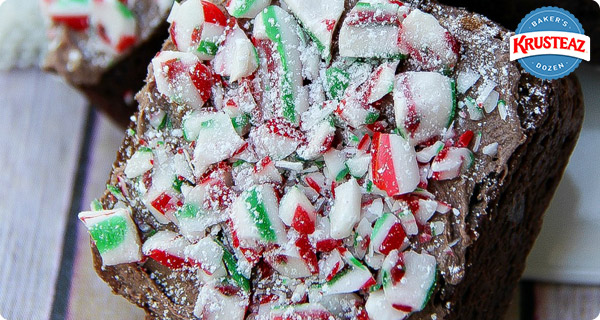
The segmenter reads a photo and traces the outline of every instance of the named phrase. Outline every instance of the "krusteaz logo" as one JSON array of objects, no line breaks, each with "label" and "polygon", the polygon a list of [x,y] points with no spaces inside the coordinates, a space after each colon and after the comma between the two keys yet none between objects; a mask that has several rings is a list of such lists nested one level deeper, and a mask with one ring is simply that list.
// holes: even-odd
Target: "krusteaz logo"
[{"label": "krusteaz logo", "polygon": [[564,9],[553,7],[542,7],[531,12],[522,20],[517,29],[515,35],[510,38],[510,61],[518,60],[522,67],[529,73],[540,78],[549,80],[562,78],[575,70],[582,60],[590,61],[590,38],[585,35],[581,24],[576,17]]}]

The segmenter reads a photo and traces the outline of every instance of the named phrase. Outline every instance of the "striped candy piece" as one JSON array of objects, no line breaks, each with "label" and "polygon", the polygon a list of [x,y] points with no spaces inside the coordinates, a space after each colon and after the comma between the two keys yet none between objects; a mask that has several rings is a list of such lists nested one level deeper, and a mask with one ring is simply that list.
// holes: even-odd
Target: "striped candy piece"
[{"label": "striped candy piece", "polygon": [[44,0],[40,2],[44,13],[48,15],[53,23],[64,25],[76,31],[86,31],[89,27],[90,14],[92,9],[91,0]]},{"label": "striped candy piece", "polygon": [[413,147],[405,139],[398,135],[392,134],[385,134],[377,132],[373,137],[371,172],[375,186],[384,191],[390,196],[394,196],[411,192],[415,190],[420,181],[418,165],[416,159],[416,153]]},{"label": "striped candy piece", "polygon": [[308,101],[307,92],[303,89],[302,66],[300,55],[300,39],[298,35],[298,25],[294,17],[278,6],[270,6],[257,16],[255,23],[253,34],[256,39],[261,40],[269,40],[275,47],[279,55],[282,70],[278,89],[280,92],[279,96],[281,100],[281,115],[289,121],[297,125],[300,121],[300,114],[308,109]]},{"label": "striped candy piece", "polygon": [[344,20],[340,33],[339,39],[340,55],[344,57],[383,58],[403,58],[406,53],[399,45],[398,42],[403,17],[401,9],[405,6],[400,6],[398,1],[394,3],[385,1],[379,2],[358,2]]},{"label": "striped candy piece", "polygon": [[214,4],[208,1],[196,0],[188,0],[182,3],[175,2],[167,21],[172,24],[169,29],[172,40],[179,51],[192,53],[202,60],[212,60],[217,53],[224,32],[227,25],[227,19],[224,13]]},{"label": "striped candy piece", "polygon": [[93,26],[101,39],[118,53],[122,53],[136,44],[137,40],[136,31],[136,18],[134,14],[122,1],[116,0],[92,0],[92,6],[91,21]]},{"label": "striped candy piece", "polygon": [[452,79],[436,72],[406,72],[397,76],[394,91],[394,101],[396,124],[404,136],[408,138],[413,146],[441,136],[453,120],[455,112],[455,85]]},{"label": "striped candy piece", "polygon": [[84,223],[102,258],[102,264],[108,266],[141,261],[142,257],[140,248],[141,246],[137,228],[131,217],[131,209],[120,208],[111,210],[80,212],[79,219]]},{"label": "striped candy piece", "polygon": [[264,9],[270,4],[271,0],[228,0],[226,6],[228,13],[234,17],[239,18],[246,18],[250,19],[254,18]]},{"label": "striped candy piece", "polygon": [[300,233],[305,234],[311,234],[315,231],[316,213],[312,204],[301,189],[297,186],[292,186],[281,200],[280,204],[279,215],[282,221],[288,226],[290,226]]},{"label": "striped candy piece", "polygon": [[185,254],[185,249],[191,244],[184,237],[174,232],[166,230],[167,231],[159,231],[145,241],[142,247],[143,255],[151,258],[164,266],[174,270],[178,270],[192,266],[186,259]]},{"label": "striped candy piece", "polygon": [[191,53],[172,51],[161,51],[152,61],[153,71],[156,83],[157,90],[162,94],[178,104],[186,104],[195,109],[200,109],[211,96],[213,82],[213,76],[212,72],[208,67],[201,63],[197,57]]},{"label": "striped candy piece", "polygon": [[284,0],[290,10],[300,21],[305,30],[310,36],[317,46],[323,58],[328,62],[331,57],[331,47],[334,30],[344,10],[344,0],[331,0],[327,1],[317,0]]},{"label": "striped candy piece", "polygon": [[261,244],[285,244],[285,230],[282,222],[278,215],[278,201],[274,189],[269,185],[259,185],[251,188],[243,192],[236,200],[233,204],[231,211],[231,219],[238,239],[244,248],[254,248]]}]

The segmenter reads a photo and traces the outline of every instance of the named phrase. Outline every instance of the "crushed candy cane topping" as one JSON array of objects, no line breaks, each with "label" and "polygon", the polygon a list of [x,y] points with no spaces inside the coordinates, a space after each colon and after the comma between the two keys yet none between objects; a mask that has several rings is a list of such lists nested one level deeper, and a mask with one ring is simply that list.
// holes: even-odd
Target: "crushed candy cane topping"
[{"label": "crushed candy cane topping", "polygon": [[[171,44],[152,60],[151,103],[139,116],[137,130],[129,129],[132,145],[119,178],[109,186],[108,207],[141,208],[134,214],[142,242],[119,243],[109,221],[93,229],[95,242],[111,249],[101,253],[106,264],[132,261],[133,253],[119,260],[113,252],[143,252],[134,263],[152,259],[175,272],[194,271],[199,292],[192,315],[205,319],[385,319],[404,319],[424,308],[435,291],[439,270],[432,244],[451,233],[444,217],[460,211],[428,191],[430,184],[468,176],[481,143],[481,132],[456,132],[454,120],[481,121],[497,108],[504,119],[508,115],[493,81],[489,81],[476,92],[471,89],[482,76],[472,69],[458,73],[452,70],[460,59],[460,43],[432,15],[394,0],[364,0],[357,3],[341,21],[344,1],[283,1],[285,6],[269,5],[268,1],[231,0],[223,8],[208,1],[188,0],[175,3],[170,18]],[[483,154],[496,155],[498,143],[483,146]],[[340,39],[331,39],[337,27]],[[96,202],[96,210],[109,209]],[[138,229],[125,232],[137,237]]]}]

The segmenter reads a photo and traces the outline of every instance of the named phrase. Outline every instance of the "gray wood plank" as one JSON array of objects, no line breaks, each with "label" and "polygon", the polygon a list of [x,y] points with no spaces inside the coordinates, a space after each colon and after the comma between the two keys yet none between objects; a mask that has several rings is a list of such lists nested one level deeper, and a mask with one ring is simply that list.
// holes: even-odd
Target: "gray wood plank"
[{"label": "gray wood plank", "polygon": [[1,173],[0,184],[5,186],[0,196],[0,314],[9,319],[47,319],[50,313],[57,274],[58,274],[67,214],[70,205],[74,173],[80,147],[80,137],[87,109],[85,99],[56,78],[33,69],[0,74],[0,162]]},{"label": "gray wood plank", "polygon": [[549,284],[537,283],[534,288],[535,302],[535,319],[560,320],[591,320],[600,319],[600,286],[579,286],[555,284]]},{"label": "gray wood plank", "polygon": [[[121,297],[113,294],[108,286],[96,274],[93,266],[89,243],[89,235],[83,224],[77,223],[77,243],[75,259],[73,266],[72,282],[66,319],[144,319],[144,312]],[[99,115],[95,126],[91,146],[87,176],[84,186],[84,192],[81,210],[89,210],[89,203],[94,199],[100,196],[105,188],[113,162],[116,158],[116,153],[124,137],[124,130],[117,127],[113,124],[103,115]]]}]

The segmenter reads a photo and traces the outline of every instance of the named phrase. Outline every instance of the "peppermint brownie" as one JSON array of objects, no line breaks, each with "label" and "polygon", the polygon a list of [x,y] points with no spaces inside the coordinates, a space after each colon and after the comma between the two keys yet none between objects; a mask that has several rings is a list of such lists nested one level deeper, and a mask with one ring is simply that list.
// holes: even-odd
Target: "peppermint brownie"
[{"label": "peppermint brownie", "polygon": [[284,0],[280,2],[229,0],[224,11],[208,1],[189,0],[176,3],[169,18],[171,36],[149,66],[146,85],[137,96],[140,111],[130,126],[103,197],[92,204],[92,210],[79,215],[91,233],[96,270],[112,289],[147,311],[149,319],[500,319],[523,270],[525,259],[541,226],[541,220],[577,139],[583,116],[582,96],[575,77],[549,82],[526,75],[508,57],[509,32],[482,16],[433,2],[405,3],[393,0],[329,1]]},{"label": "peppermint brownie", "polygon": [[159,49],[168,35],[166,18],[174,0],[41,0],[42,10],[50,25],[48,35],[50,43],[48,53],[44,62],[44,68],[61,76],[70,84],[82,91],[94,105],[102,109],[116,121],[125,126],[130,122],[129,118],[137,109],[137,104],[134,100],[134,95],[142,87],[148,63]]}]

